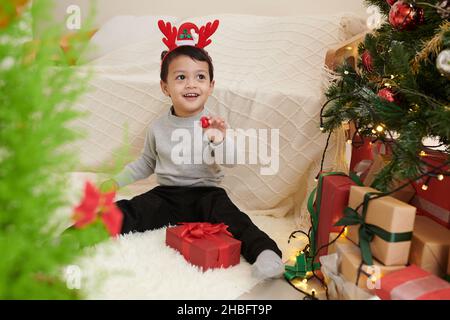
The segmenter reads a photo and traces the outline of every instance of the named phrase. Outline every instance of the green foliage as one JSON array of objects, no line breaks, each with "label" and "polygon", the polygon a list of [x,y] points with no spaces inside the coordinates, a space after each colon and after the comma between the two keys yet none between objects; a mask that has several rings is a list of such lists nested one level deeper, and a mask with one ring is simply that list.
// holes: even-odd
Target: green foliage
[{"label": "green foliage", "polygon": [[[7,26],[0,29],[0,251],[2,255],[0,266],[0,299],[65,299],[80,298],[79,291],[68,289],[62,278],[62,268],[77,259],[83,248],[108,238],[106,231],[100,231],[97,223],[83,230],[71,230],[59,238],[55,227],[48,223],[58,210],[68,204],[66,197],[67,186],[65,172],[69,172],[77,160],[65,146],[80,136],[69,128],[69,123],[81,115],[73,110],[73,105],[86,89],[87,77],[68,65],[56,64],[54,58],[63,56],[58,40],[68,31],[51,23],[51,2],[46,0],[35,0],[32,7],[11,21]],[[46,21],[46,28],[39,36],[39,42],[30,42],[32,25]],[[10,1],[0,0],[0,6],[6,5]]]},{"label": "green foliage", "polygon": [[[427,148],[421,143],[426,136],[436,138],[448,154],[450,150],[449,142],[450,136],[450,93],[449,76],[441,75],[435,64],[437,53],[450,48],[450,31],[445,31],[442,26],[446,21],[439,15],[434,7],[436,1],[423,1],[416,4],[424,10],[425,22],[412,30],[398,31],[388,23],[382,24],[380,28],[367,35],[359,47],[360,56],[366,49],[372,57],[372,71],[366,70],[360,58],[358,62],[358,70],[353,70],[350,65],[344,64],[337,69],[340,78],[329,86],[326,95],[329,101],[324,108],[322,115],[324,132],[334,131],[345,121],[352,121],[358,126],[361,135],[370,136],[374,140],[393,141],[393,160],[377,177],[374,186],[382,190],[388,190],[391,182],[397,179],[411,179],[423,173],[425,167],[419,153]],[[390,7],[385,0],[365,0],[366,4],[378,6],[383,15],[388,15]],[[377,95],[380,90],[387,87],[391,88],[395,95],[396,102],[388,102]],[[432,50],[426,50],[426,55],[418,60],[417,68],[414,68],[414,59],[427,48]],[[379,124],[385,128],[381,133],[373,131]]]}]

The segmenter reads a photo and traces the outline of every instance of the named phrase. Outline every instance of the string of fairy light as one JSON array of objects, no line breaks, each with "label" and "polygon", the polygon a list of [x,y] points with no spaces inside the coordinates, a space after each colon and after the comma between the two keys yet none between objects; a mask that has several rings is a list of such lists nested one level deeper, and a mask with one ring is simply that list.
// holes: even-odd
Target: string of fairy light
[{"label": "string of fairy light", "polygon": [[[379,140],[380,140],[384,143],[396,145],[394,146],[404,152],[406,152],[401,145],[397,143],[391,130],[384,124],[380,121],[378,124],[368,127],[366,131],[358,127],[358,123],[354,123],[356,128],[351,139],[347,139],[347,144],[351,144],[353,147],[357,147],[365,142],[361,137],[361,143],[357,143],[356,138],[359,135],[364,131],[369,132],[376,137],[369,143],[372,144]],[[424,191],[428,190],[430,179],[434,177],[439,181],[443,181],[445,176],[449,176],[450,174],[447,170],[442,169],[438,170],[438,168],[429,162],[422,160],[429,155],[426,151],[422,150],[418,154],[421,163],[433,169],[423,175],[427,176],[425,181],[421,187]],[[323,113],[328,103],[343,97],[348,97],[352,95],[347,94],[345,95],[340,95],[326,101],[322,106],[320,113],[320,129],[323,133],[324,129]],[[320,167],[319,171],[314,180],[317,181],[319,175],[323,170],[323,165],[332,132],[330,129],[322,156]],[[371,108],[369,103],[368,105],[369,111],[372,115],[376,115],[375,111]],[[442,144],[434,146],[422,146],[425,148],[434,148],[444,145]],[[388,77],[384,77],[392,80],[396,78],[395,74]],[[393,85],[389,82],[385,82],[384,86],[389,87]],[[351,72],[345,69],[343,73],[347,75],[351,73]],[[389,140],[384,139],[387,133]],[[414,112],[414,109],[410,108],[410,112]],[[418,179],[413,179],[410,181],[415,181]]]}]

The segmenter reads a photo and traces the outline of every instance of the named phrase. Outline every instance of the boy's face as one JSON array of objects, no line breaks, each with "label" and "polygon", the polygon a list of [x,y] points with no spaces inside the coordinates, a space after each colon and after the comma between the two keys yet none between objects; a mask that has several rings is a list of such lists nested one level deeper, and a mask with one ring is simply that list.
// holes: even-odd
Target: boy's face
[{"label": "boy's face", "polygon": [[208,62],[194,60],[188,56],[181,55],[175,58],[170,64],[168,70],[167,82],[161,81],[161,88],[164,94],[171,98],[175,112],[177,116],[186,117],[192,116],[202,111],[206,102],[214,87],[214,81],[210,81],[208,66]]}]

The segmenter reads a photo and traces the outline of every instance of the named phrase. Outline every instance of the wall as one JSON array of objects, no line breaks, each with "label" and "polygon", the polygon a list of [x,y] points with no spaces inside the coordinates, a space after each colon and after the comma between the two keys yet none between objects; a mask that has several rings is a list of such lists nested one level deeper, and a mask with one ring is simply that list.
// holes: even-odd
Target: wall
[{"label": "wall", "polygon": [[185,17],[224,13],[247,14],[274,16],[292,15],[315,14],[330,14],[341,11],[345,11],[354,12],[363,16],[367,16],[365,6],[362,0],[341,0],[337,1],[327,0],[226,0],[192,0],[188,1],[174,0],[98,0],[94,1],[90,0],[56,0],[55,15],[59,21],[63,20],[66,16],[66,10],[68,6],[75,4],[80,6],[82,15],[88,13],[90,6],[96,4],[96,25],[100,25],[115,15],[163,15]]}]

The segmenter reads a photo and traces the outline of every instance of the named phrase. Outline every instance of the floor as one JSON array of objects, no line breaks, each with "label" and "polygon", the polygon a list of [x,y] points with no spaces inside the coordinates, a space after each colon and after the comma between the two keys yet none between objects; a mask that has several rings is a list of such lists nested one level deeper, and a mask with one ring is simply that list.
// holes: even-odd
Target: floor
[{"label": "floor", "polygon": [[[294,288],[283,278],[274,279],[266,280],[260,283],[253,288],[248,292],[238,297],[238,300],[301,300],[306,296],[301,292]],[[318,281],[314,279],[310,279],[308,283],[307,287],[303,287],[309,292],[313,289],[317,292],[316,297],[320,299],[320,300],[325,299],[325,294],[323,289]]]}]

